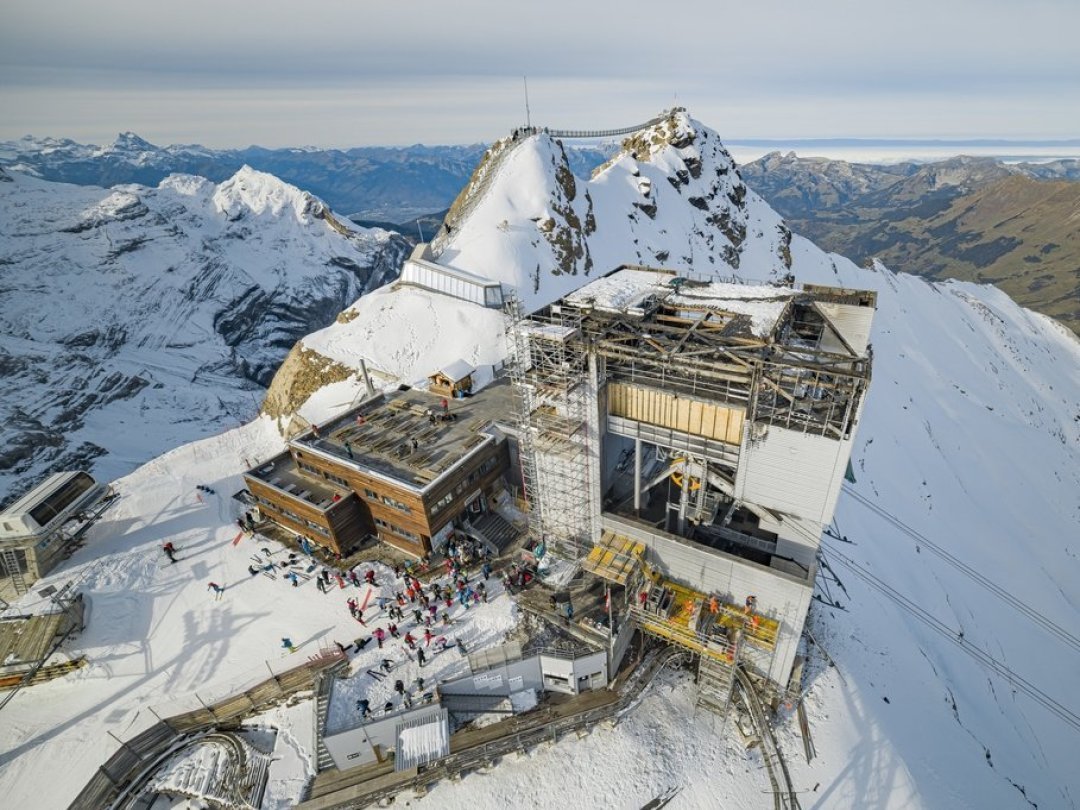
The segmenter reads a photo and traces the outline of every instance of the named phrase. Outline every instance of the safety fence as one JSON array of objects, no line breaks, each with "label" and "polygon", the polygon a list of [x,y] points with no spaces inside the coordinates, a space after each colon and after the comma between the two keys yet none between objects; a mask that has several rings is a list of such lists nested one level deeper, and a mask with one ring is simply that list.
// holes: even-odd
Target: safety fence
[{"label": "safety fence", "polygon": [[129,739],[123,741],[110,733],[110,739],[120,746],[99,769],[71,804],[68,810],[99,810],[115,802],[131,782],[160,763],[162,758],[188,740],[223,724],[235,723],[247,715],[269,707],[297,693],[313,689],[319,674],[341,662],[343,655],[337,650],[324,650],[298,665],[287,667],[266,662],[268,676],[210,702],[196,693],[189,699],[198,705],[178,714],[162,716],[151,707],[149,711],[157,719],[152,725]]}]

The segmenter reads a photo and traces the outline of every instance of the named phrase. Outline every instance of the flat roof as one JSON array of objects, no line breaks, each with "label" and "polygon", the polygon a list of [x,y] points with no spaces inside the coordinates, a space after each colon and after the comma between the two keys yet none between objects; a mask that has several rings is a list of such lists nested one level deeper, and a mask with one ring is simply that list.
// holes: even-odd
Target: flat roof
[{"label": "flat roof", "polygon": [[325,480],[304,474],[298,467],[291,455],[287,451],[270,459],[266,463],[248,471],[248,475],[296,497],[306,501],[321,509],[326,509],[334,503],[333,498],[336,493],[343,498],[352,493]]},{"label": "flat roof", "polygon": [[83,471],[66,471],[52,474],[42,482],[20,497],[1,512],[0,517],[12,517],[28,513],[34,507],[45,498],[52,494],[59,484],[72,478]]},{"label": "flat roof", "polygon": [[[331,456],[340,464],[388,478],[394,482],[418,490],[424,489],[450,471],[457,463],[478,450],[488,436],[482,431],[496,421],[508,421],[513,413],[513,391],[507,380],[502,379],[467,397],[448,399],[450,413],[456,416],[456,420],[431,423],[428,412],[441,413],[441,396],[419,389],[393,392],[368,401],[327,423],[318,425],[318,438],[311,431],[293,440],[291,445],[299,450],[312,449]],[[415,450],[411,444],[414,438],[418,444]]]},{"label": "flat roof", "polygon": [[746,331],[758,337],[765,337],[771,334],[789,302],[800,293],[792,287],[693,280],[661,269],[621,268],[588,284],[565,297],[562,302],[573,306],[626,313],[643,307],[650,298],[662,302],[670,308],[684,308],[695,311],[706,310],[729,313],[736,317]]}]

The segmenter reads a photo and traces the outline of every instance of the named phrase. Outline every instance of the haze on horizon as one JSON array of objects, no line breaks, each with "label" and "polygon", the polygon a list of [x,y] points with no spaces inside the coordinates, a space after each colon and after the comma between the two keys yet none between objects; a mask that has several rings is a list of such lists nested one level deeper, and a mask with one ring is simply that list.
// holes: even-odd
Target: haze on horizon
[{"label": "haze on horizon", "polygon": [[1074,40],[1080,25],[1080,5],[1073,0],[963,0],[890,3],[825,0],[812,4],[783,1],[734,7],[694,0],[670,8],[647,3],[572,3],[562,0],[509,7],[471,0],[450,4],[421,0],[394,4],[372,0],[329,0],[315,8],[273,0],[254,5],[192,1],[176,5],[104,0],[91,4],[12,1],[0,34],[0,140],[35,134],[106,144],[128,129],[158,144],[197,142],[211,147],[311,145],[323,147],[486,142],[526,120],[521,77],[527,74],[533,123],[554,127],[616,127],[638,123],[677,103],[733,141],[742,138],[951,138],[1065,139],[1080,135],[1080,51]]}]

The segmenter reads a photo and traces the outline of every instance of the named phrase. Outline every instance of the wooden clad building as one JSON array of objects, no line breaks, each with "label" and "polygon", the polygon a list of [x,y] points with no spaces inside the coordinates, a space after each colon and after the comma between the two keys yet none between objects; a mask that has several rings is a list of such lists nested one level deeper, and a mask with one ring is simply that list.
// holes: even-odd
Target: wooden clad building
[{"label": "wooden clad building", "polygon": [[503,476],[510,466],[507,442],[494,423],[511,412],[510,386],[499,382],[470,397],[455,400],[444,414],[439,397],[428,392],[409,390],[375,397],[327,424],[317,426],[292,440],[286,452],[244,474],[249,491],[257,498],[263,516],[323,547],[347,555],[369,534],[413,556],[423,557],[441,542],[457,520],[486,512],[491,499],[503,488]]}]

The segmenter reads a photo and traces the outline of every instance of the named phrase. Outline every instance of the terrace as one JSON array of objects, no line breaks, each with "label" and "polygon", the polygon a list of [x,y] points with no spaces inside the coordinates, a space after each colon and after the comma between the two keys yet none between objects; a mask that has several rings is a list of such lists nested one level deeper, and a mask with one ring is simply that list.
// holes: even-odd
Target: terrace
[{"label": "terrace", "polygon": [[321,511],[327,511],[335,502],[335,495],[340,500],[351,494],[348,490],[335,486],[321,478],[304,474],[299,468],[291,455],[287,451],[271,459],[265,464],[248,472],[248,475],[296,499],[305,501]]},{"label": "terrace", "polygon": [[293,441],[294,448],[314,450],[342,464],[383,477],[419,493],[481,447],[490,437],[483,432],[492,423],[510,418],[513,412],[512,387],[504,381],[496,381],[469,397],[448,400],[448,418],[444,418],[441,397],[422,390],[399,391],[370,400]]}]

